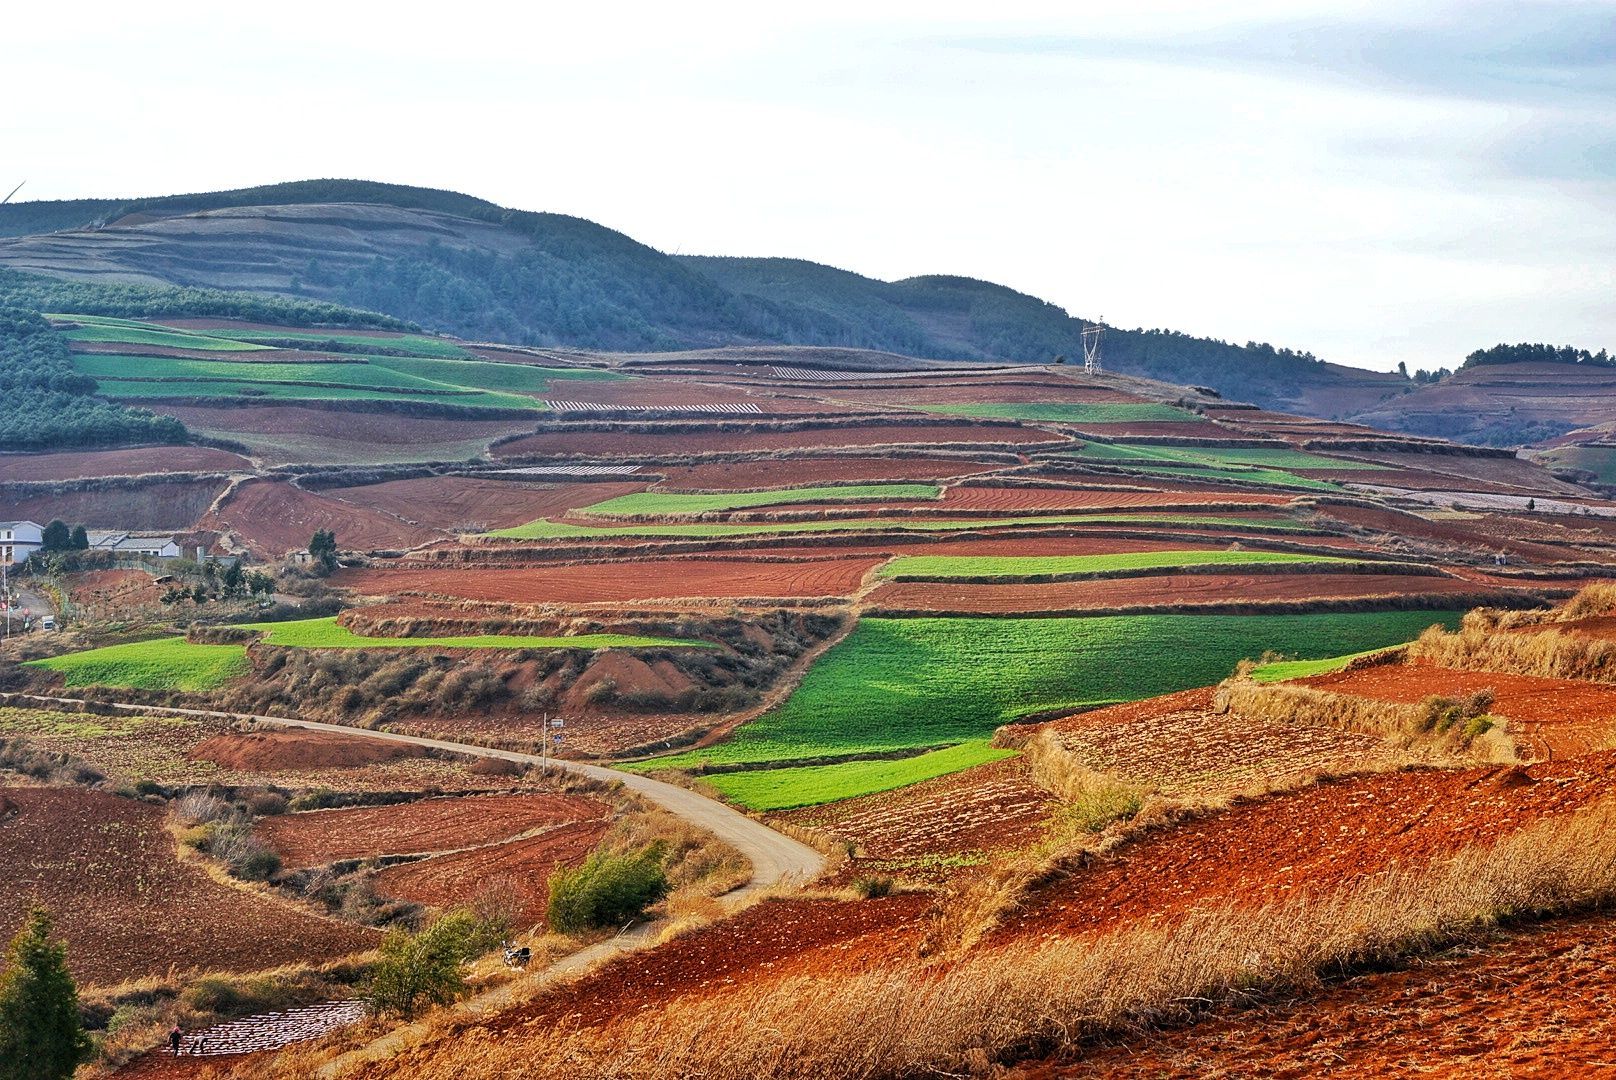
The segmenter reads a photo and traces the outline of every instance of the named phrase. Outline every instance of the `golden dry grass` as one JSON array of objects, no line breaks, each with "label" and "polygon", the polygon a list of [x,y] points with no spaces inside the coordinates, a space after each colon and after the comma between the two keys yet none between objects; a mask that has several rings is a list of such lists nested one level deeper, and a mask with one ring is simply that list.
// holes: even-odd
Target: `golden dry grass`
[{"label": "golden dry grass", "polygon": [[581,1027],[532,1036],[464,1029],[455,1040],[413,1052],[388,1067],[418,1080],[492,1080],[497,1077],[598,1077],[604,1080],[744,1080],[764,1076],[793,1080],[848,1080],[985,1073],[1001,1062],[1079,1050],[1084,1040],[1142,1025],[1190,1019],[1213,1003],[1255,991],[1306,990],[1332,974],[1465,938],[1506,918],[1541,915],[1616,899],[1616,805],[1608,800],[1577,814],[1538,825],[1492,846],[1476,846],[1435,864],[1401,866],[1337,891],[1258,909],[1229,907],[1194,912],[1170,926],[1127,929],[1097,938],[1028,942],[977,951],[955,964],[916,961],[875,972],[827,978],[795,978],[677,1002],[644,1015],[589,1019]]}]

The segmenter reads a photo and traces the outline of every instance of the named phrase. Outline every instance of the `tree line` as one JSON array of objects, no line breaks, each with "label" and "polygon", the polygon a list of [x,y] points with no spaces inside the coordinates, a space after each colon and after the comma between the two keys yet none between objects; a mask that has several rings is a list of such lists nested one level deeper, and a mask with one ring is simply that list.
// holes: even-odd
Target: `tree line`
[{"label": "tree line", "polygon": [[1616,358],[1611,357],[1603,347],[1596,353],[1571,346],[1554,346],[1544,343],[1520,343],[1511,345],[1501,343],[1489,348],[1477,350],[1466,356],[1464,367],[1526,363],[1579,364],[1606,367],[1616,367]]}]

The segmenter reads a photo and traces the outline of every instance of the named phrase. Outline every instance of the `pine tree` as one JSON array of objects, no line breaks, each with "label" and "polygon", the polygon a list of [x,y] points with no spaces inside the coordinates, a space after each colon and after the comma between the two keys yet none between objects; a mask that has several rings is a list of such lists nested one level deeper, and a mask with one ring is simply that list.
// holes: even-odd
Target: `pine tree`
[{"label": "pine tree", "polygon": [[61,1080],[70,1076],[88,1053],[90,1043],[80,1024],[77,990],[65,964],[65,945],[51,941],[52,921],[44,907],[35,905],[28,913],[20,930],[10,943],[0,981],[0,1080]]}]

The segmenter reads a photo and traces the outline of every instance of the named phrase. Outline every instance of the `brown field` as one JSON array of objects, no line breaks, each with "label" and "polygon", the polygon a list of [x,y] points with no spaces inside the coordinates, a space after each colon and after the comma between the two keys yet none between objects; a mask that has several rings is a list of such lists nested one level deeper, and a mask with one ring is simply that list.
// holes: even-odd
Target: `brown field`
[{"label": "brown field", "polygon": [[1114,775],[1173,798],[1209,801],[1316,773],[1340,774],[1377,769],[1392,760],[1390,748],[1380,738],[1329,727],[1263,721],[1213,711],[1211,689],[1197,689],[1146,701],[1125,704],[1084,713],[1042,725],[1076,764],[1092,772]]},{"label": "brown field", "polygon": [[621,457],[764,451],[907,444],[1030,445],[1063,442],[1066,437],[1014,424],[976,423],[938,423],[901,426],[851,424],[794,431],[749,430],[733,431],[694,431],[659,433],[639,431],[576,431],[546,432],[503,443],[494,450],[500,458],[552,455],[586,455],[600,457]]},{"label": "brown field", "polygon": [[1366,878],[1391,866],[1427,862],[1455,852],[1483,836],[1493,840],[1605,798],[1616,775],[1616,753],[1602,753],[1564,762],[1447,771],[1411,770],[1322,783],[1284,794],[1251,801],[1150,834],[1039,892],[1006,919],[996,935],[1001,942],[1025,936],[1088,935],[1143,921],[1160,923],[1195,907],[1232,903],[1254,908],[1297,895],[1300,890],[1321,894],[1344,883]]},{"label": "brown field", "polygon": [[198,863],[180,863],[162,806],[77,788],[13,788],[0,789],[0,893],[0,927],[14,928],[28,904],[37,898],[48,905],[67,944],[69,966],[80,981],[102,985],[167,972],[170,968],[253,971],[301,960],[324,960],[374,946],[380,938],[374,931],[325,919],[293,904],[213,881]]},{"label": "brown field", "polygon": [[226,489],[227,481],[221,479],[148,484],[127,488],[34,495],[7,500],[4,512],[8,519],[23,519],[46,523],[56,518],[93,528],[132,530],[186,530],[195,527],[214,501]]},{"label": "brown field", "polygon": [[391,866],[372,875],[371,882],[378,894],[442,909],[471,901],[491,885],[509,885],[515,888],[518,906],[515,918],[519,927],[543,922],[548,899],[547,880],[557,868],[581,861],[597,845],[609,825],[603,818],[566,822],[537,835]]},{"label": "brown field", "polygon": [[822,597],[850,595],[881,559],[851,558],[759,562],[714,558],[634,561],[519,569],[476,569],[433,571],[367,569],[341,572],[333,582],[367,595],[393,595],[408,591],[478,600],[535,604],[615,602],[681,597]]},{"label": "brown field", "polygon": [[452,851],[496,843],[538,828],[602,820],[609,809],[595,800],[577,796],[520,794],[436,798],[394,805],[309,811],[260,819],[256,831],[293,867],[315,866],[346,859],[360,859],[386,855]]},{"label": "brown field", "polygon": [[710,463],[692,466],[657,467],[655,471],[664,476],[658,490],[693,491],[765,488],[811,484],[897,480],[924,481],[991,471],[1007,467],[1006,463],[977,462],[964,457],[828,456]]},{"label": "brown field", "polygon": [[1208,1077],[1328,1077],[1353,1080],[1414,1076],[1453,1080],[1476,1077],[1561,1078],[1607,1075],[1616,1056],[1616,1013],[1610,1008],[1611,972],[1616,965],[1616,919],[1603,912],[1523,926],[1410,962],[1394,971],[1373,971],[1336,982],[1309,996],[1262,999],[1219,1010],[1200,1022],[1096,1047],[1069,1063],[1049,1062],[1012,1071],[1006,1080],[1201,1080]]},{"label": "brown field", "polygon": [[1255,604],[1284,602],[1366,600],[1412,596],[1473,596],[1478,590],[1476,584],[1452,578],[1333,573],[1273,573],[1269,574],[1188,574],[1030,584],[994,584],[899,582],[882,585],[867,596],[866,603],[875,608],[939,612],[1034,613],[1045,611],[1100,611],[1117,608]]},{"label": "brown field", "polygon": [[251,463],[236,454],[208,447],[180,446],[161,446],[134,449],[36,454],[0,454],[0,482],[17,481],[57,481],[112,476],[136,476],[156,473],[252,471]]},{"label": "brown field", "polygon": [[1125,440],[1139,437],[1218,440],[1234,440],[1251,438],[1247,433],[1208,421],[1198,419],[1179,421],[1139,421],[1115,423],[1072,423],[1080,432],[1109,439]]},{"label": "brown field", "polygon": [[375,463],[464,460],[478,457],[495,438],[531,430],[535,421],[459,419],[403,416],[395,413],[343,411],[296,406],[213,407],[152,402],[153,411],[177,417],[195,432],[231,439],[244,444],[268,466],[292,463]]},{"label": "brown field", "polygon": [[1458,697],[1484,690],[1492,690],[1496,698],[1491,712],[1509,719],[1508,732],[1533,757],[1561,758],[1610,747],[1616,738],[1616,687],[1604,684],[1443,668],[1416,663],[1376,666],[1308,678],[1298,682],[1328,691],[1390,702],[1417,703],[1430,696]]},{"label": "brown field", "polygon": [[289,551],[306,547],[315,530],[328,529],[335,533],[339,547],[346,550],[400,549],[413,547],[442,537],[437,531],[404,522],[389,514],[359,507],[299,489],[284,481],[255,480],[242,484],[219,509],[205,520],[207,527],[232,531],[257,553],[266,558],[277,558]]},{"label": "brown field", "polygon": [[430,476],[354,487],[323,489],[320,496],[387,514],[406,524],[447,532],[479,532],[514,526],[645,489],[648,483],[608,482],[561,483],[491,479],[461,476]]},{"label": "brown field", "polygon": [[346,769],[409,758],[427,757],[426,749],[401,743],[390,743],[368,738],[315,731],[287,730],[225,732],[206,738],[190,749],[189,755],[193,760],[210,762],[226,769],[255,773],[325,769]]},{"label": "brown field", "polygon": [[852,385],[838,386],[831,384],[819,391],[822,396],[840,401],[909,407],[919,404],[975,404],[985,401],[1008,403],[1138,403],[1141,399],[1136,396],[1104,388],[1078,385],[1068,378],[1030,372],[998,378],[987,377],[941,380],[936,383],[878,389],[867,389]]}]

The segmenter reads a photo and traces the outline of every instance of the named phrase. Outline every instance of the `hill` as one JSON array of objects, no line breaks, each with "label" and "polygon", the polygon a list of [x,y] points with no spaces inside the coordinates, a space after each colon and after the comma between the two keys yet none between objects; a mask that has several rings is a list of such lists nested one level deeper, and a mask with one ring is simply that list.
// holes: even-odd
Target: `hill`
[{"label": "hill", "polygon": [[1609,423],[1616,405],[1616,369],[1596,363],[1471,363],[1438,383],[1426,385],[1357,412],[1352,420],[1385,430],[1440,437],[1484,445],[1505,446],[1554,441],[1575,431]]},{"label": "hill", "polygon": [[[671,257],[594,223],[562,215],[513,210],[457,193],[359,181],[321,180],[152,199],[22,203],[0,209],[0,267],[86,281],[197,286],[286,294],[364,308],[470,339],[599,349],[642,350],[765,344],[858,347],[934,358],[1039,362],[1078,355],[1084,321],[1043,300],[965,277],[927,276],[889,283],[801,260]],[[1239,345],[1162,330],[1118,331],[1107,337],[1107,364],[1116,370],[1178,383],[1200,384],[1269,407],[1331,417],[1370,406],[1406,387],[1403,377],[1324,364],[1309,354],[1255,343]]]}]

